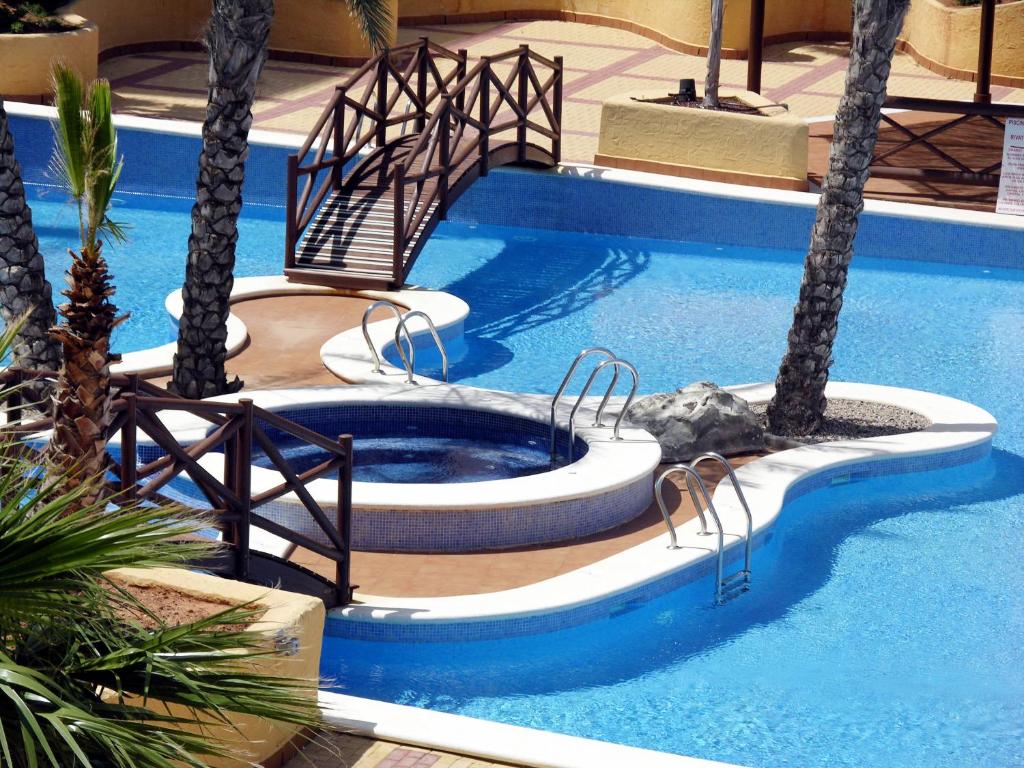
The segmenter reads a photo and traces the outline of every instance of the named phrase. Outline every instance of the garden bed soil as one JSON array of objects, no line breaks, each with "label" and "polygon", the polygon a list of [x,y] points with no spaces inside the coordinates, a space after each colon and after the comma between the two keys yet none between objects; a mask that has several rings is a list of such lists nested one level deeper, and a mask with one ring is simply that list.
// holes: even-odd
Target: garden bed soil
[{"label": "garden bed soil", "polygon": [[[226,601],[222,602],[189,594],[160,585],[140,585],[120,583],[117,585],[137,599],[162,621],[171,627],[202,620],[221,612],[234,605]],[[155,629],[157,625],[152,618],[136,611],[125,610],[124,617],[136,622],[148,629]],[[247,624],[229,624],[216,627],[222,631],[241,631],[247,628]],[[253,621],[258,620],[259,616],[254,616]]]},{"label": "garden bed soil", "polygon": [[0,34],[24,34],[57,33],[79,29],[81,25],[72,23],[60,15],[47,13],[46,9],[34,3],[25,3],[8,0],[0,0]]},{"label": "garden bed soil", "polygon": [[695,100],[680,101],[677,96],[671,94],[664,97],[649,99],[634,99],[647,103],[653,103],[686,108],[735,113],[759,116],[769,116],[759,108],[750,105],[733,96],[724,96],[720,98],[718,107],[706,107],[701,99]]},{"label": "garden bed soil", "polygon": [[[818,430],[812,435],[796,437],[784,436],[789,440],[805,444],[813,444],[843,440],[885,436],[915,432],[927,428],[932,422],[914,411],[892,405],[851,399],[830,399],[822,422]],[[767,430],[767,402],[750,404],[750,409],[759,416],[763,425]]]}]

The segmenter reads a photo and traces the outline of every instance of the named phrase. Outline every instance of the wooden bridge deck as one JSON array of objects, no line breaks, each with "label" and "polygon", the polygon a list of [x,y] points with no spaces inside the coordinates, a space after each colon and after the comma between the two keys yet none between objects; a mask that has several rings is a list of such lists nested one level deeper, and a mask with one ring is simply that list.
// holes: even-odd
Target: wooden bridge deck
[{"label": "wooden bridge deck", "polygon": [[[423,40],[418,44],[379,54],[339,89],[299,153],[290,157],[288,231],[284,273],[291,281],[351,288],[393,288],[402,285],[430,233],[447,214],[449,205],[492,166],[512,164],[552,167],[560,158],[562,60],[549,61],[530,52],[527,46],[493,57],[487,57],[467,73],[465,51],[451,52]],[[327,171],[327,178],[313,194],[318,173]],[[311,164],[301,164],[317,143],[319,147]],[[300,194],[298,180],[300,176],[309,177]],[[413,132],[393,137],[398,126]],[[551,72],[544,82],[537,73],[546,69]],[[551,139],[550,149],[533,140]],[[403,98],[407,101],[404,112],[396,108]],[[351,97],[350,92],[363,89],[360,98]]]}]

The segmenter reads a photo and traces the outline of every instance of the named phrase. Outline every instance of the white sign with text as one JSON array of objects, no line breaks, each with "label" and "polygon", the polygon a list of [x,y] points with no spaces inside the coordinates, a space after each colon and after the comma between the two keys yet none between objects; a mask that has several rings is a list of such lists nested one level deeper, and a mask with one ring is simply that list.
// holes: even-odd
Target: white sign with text
[{"label": "white sign with text", "polygon": [[1009,118],[1006,120],[1003,153],[996,209],[997,213],[1024,215],[1024,118]]}]

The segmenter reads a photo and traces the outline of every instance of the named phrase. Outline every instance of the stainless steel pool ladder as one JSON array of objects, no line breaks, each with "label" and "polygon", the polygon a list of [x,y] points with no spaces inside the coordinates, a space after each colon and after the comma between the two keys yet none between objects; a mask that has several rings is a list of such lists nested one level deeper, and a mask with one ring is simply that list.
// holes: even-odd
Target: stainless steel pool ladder
[{"label": "stainless steel pool ladder", "polygon": [[[408,321],[415,317],[423,318],[441,354],[443,370],[443,381],[448,382],[448,359],[446,350],[430,317],[422,311],[414,310],[403,315],[399,307],[389,300],[379,300],[368,306],[364,312],[361,323],[362,334],[374,361],[373,373],[382,373],[382,360],[371,339],[368,330],[369,317],[377,308],[387,308],[391,310],[397,321],[395,332],[395,344],[407,375],[407,383],[414,383],[415,349],[412,337],[407,326]],[[409,346],[408,355],[402,344],[401,339],[403,333]]]},{"label": "stainless steel pool ladder", "polygon": [[[715,603],[719,605],[749,590],[751,578],[752,536],[752,515],[741,486],[729,461],[719,453],[707,452],[697,457],[687,465],[682,463],[674,465],[661,474],[655,485],[655,497],[669,532],[671,549],[679,549],[675,528],[664,500],[663,485],[667,478],[678,472],[684,472],[686,479],[687,489],[699,517],[702,535],[711,535],[708,530],[705,512],[711,516],[717,528],[718,545],[716,558]],[[725,532],[706,486],[697,469],[703,461],[713,461],[723,466],[745,513],[747,521],[743,569],[723,578],[724,540]]]},{"label": "stainless steel pool ladder", "polygon": [[599,374],[607,366],[613,366],[613,376],[596,412],[594,427],[604,427],[603,418],[604,412],[619,380],[620,371],[623,367],[631,374],[632,384],[630,392],[614,423],[613,440],[620,439],[620,427],[625,414],[635,397],[638,388],[639,378],[636,368],[604,347],[595,347],[583,350],[575,358],[552,400],[550,411],[550,454],[552,462],[557,461],[556,424],[556,411],[558,403],[574,374],[583,360],[594,355],[601,355],[607,358],[594,367],[570,413],[569,424],[569,443],[567,451],[568,462],[572,462],[574,454],[575,422],[578,412],[591,387]]}]

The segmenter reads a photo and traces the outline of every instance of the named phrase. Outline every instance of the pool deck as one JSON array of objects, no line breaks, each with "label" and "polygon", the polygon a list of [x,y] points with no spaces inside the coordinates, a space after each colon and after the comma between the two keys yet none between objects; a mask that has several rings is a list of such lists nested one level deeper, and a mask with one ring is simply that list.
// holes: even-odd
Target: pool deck
[{"label": "pool deck", "polygon": [[456,754],[343,733],[321,733],[316,742],[304,748],[301,754],[284,764],[288,768],[511,768],[512,764],[494,762]]},{"label": "pool deck", "polygon": [[[704,58],[671,51],[648,39],[627,31],[570,22],[531,21],[440,26],[406,26],[399,29],[400,44],[425,35],[450,48],[468,48],[471,58],[498,53],[526,42],[544,56],[564,55],[565,65],[563,160],[592,163],[596,152],[602,101],[609,96],[639,90],[676,88],[680,77],[693,77],[701,88],[705,69]],[[115,57],[101,64],[101,74],[112,81],[116,111],[126,114],[201,121],[205,112],[207,65],[203,52],[163,51]],[[793,42],[766,46],[762,94],[773,101],[786,103],[794,114],[805,119],[826,118],[834,114],[844,83],[849,45],[841,43]],[[319,116],[336,83],[353,70],[271,60],[264,70],[254,111],[254,128],[305,134]],[[894,95],[971,101],[973,82],[947,79],[917,64],[908,54],[896,53],[888,91]],[[994,205],[994,192],[914,183],[872,181],[867,189],[870,197],[989,209]],[[831,122],[813,123],[808,172],[813,181],[825,168]],[[745,81],[746,61],[723,60],[721,77],[723,88],[743,88]],[[1024,103],[1024,90],[995,85],[992,90],[994,101]]]}]

